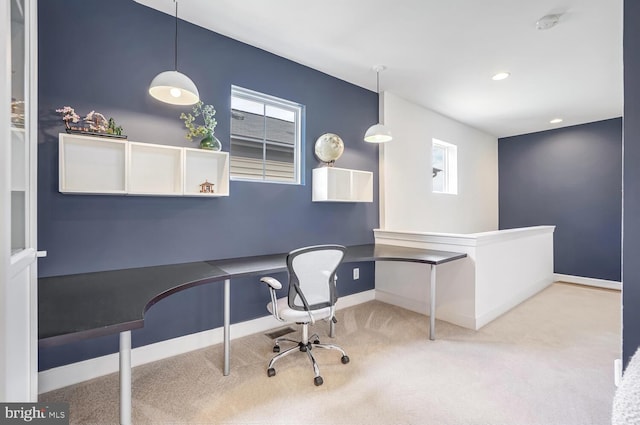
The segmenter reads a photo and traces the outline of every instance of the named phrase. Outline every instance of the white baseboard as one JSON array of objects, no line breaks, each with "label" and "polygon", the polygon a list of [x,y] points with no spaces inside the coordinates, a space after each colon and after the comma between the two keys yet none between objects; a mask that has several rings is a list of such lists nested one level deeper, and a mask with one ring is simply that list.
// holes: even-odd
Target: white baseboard
[{"label": "white baseboard", "polygon": [[[498,306],[475,316],[463,315],[456,311],[446,311],[439,309],[436,314],[436,318],[468,329],[475,330],[479,329],[516,306],[545,288],[552,283],[550,278],[541,281],[512,296]],[[420,314],[429,315],[429,306],[426,300],[417,300],[380,290],[376,290],[376,299],[380,301],[416,312]]]},{"label": "white baseboard", "polygon": [[620,384],[622,377],[622,369],[623,371],[622,364],[622,360],[620,359],[615,359],[614,362],[614,383],[616,387],[616,388],[620,386]]},{"label": "white baseboard", "polygon": [[500,316],[506,313],[544,289],[554,282],[550,275],[546,278],[538,281],[523,288],[518,292],[510,296],[505,300],[490,310],[476,315],[475,326],[475,331],[486,325]]},{"label": "white baseboard", "polygon": [[554,273],[554,280],[569,283],[579,284],[582,285],[602,288],[609,289],[621,290],[622,286],[621,282],[601,279],[592,278],[569,275]]},{"label": "white baseboard", "polygon": [[[393,305],[421,314],[428,316],[430,307],[427,300],[418,300],[412,299],[378,289],[376,292],[376,300]],[[474,330],[476,329],[476,322],[475,318],[457,313],[453,311],[443,311],[441,309],[436,311],[436,318],[462,327]]]},{"label": "white baseboard", "polygon": [[[40,394],[119,371],[119,353],[114,353],[107,355],[47,370],[38,373],[38,393]],[[204,348],[223,342],[223,328],[221,327],[135,348],[134,348],[131,355],[132,367],[137,366]],[[265,316],[260,318],[231,325],[231,339],[234,339],[280,327],[284,325],[272,316]],[[375,290],[370,290],[340,298],[336,306],[338,310],[374,300],[375,296]]]},{"label": "white baseboard", "polygon": [[375,299],[384,303],[393,305],[424,315],[429,315],[429,306],[426,299],[418,300],[378,289],[375,290]]}]

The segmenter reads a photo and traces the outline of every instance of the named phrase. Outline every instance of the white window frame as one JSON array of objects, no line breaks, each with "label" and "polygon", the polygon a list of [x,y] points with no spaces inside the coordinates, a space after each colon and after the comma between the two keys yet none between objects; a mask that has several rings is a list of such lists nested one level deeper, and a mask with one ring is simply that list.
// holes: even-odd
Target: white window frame
[{"label": "white window frame", "polygon": [[434,148],[438,148],[443,149],[444,153],[443,168],[441,172],[443,175],[444,186],[442,191],[436,190],[433,186],[433,174],[431,174],[432,192],[435,193],[458,195],[458,178],[457,155],[457,146],[451,143],[445,142],[441,140],[433,138],[432,141],[432,147],[431,151],[432,159],[431,163],[433,168],[433,152]]},{"label": "white window frame", "polygon": [[[303,185],[304,163],[302,160],[303,142],[304,136],[302,131],[305,111],[304,105],[237,86],[231,86],[231,99],[236,98],[264,104],[265,108],[271,106],[291,112],[294,116],[295,130],[293,150],[294,162],[293,166],[294,170],[294,179],[290,181],[274,179],[267,176],[265,163],[266,159],[266,150],[268,145],[276,145],[278,143],[266,140],[266,120],[265,123],[265,130],[262,137],[263,152],[262,165],[262,178],[253,178],[234,176],[232,166],[230,169],[230,180],[243,181]],[[230,127],[230,143],[233,136],[232,130],[233,126],[233,120]],[[230,160],[233,160],[230,146]],[[234,119],[232,115],[231,120]]]}]

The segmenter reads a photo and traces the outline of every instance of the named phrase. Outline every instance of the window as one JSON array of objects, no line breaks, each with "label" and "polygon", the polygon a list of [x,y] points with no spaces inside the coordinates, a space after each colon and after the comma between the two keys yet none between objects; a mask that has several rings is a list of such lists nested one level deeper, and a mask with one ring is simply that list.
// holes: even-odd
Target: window
[{"label": "window", "polygon": [[432,169],[433,193],[440,193],[457,194],[457,146],[436,139],[432,139]]},{"label": "window", "polygon": [[238,87],[232,85],[231,105],[230,175],[231,179],[301,184],[301,170],[302,122],[304,118],[304,106],[299,104]]}]

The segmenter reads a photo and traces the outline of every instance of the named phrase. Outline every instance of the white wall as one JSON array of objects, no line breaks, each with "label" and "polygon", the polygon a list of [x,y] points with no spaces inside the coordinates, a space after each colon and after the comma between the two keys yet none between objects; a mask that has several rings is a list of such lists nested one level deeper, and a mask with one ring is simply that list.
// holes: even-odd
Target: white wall
[{"label": "white wall", "polygon": [[[472,233],[498,229],[498,179],[497,138],[407,101],[391,93],[385,92],[381,97],[381,121],[391,130],[394,140],[381,146],[380,163],[380,225],[381,229],[457,233]],[[433,138],[456,145],[458,158],[458,195],[432,193],[431,143]]]}]

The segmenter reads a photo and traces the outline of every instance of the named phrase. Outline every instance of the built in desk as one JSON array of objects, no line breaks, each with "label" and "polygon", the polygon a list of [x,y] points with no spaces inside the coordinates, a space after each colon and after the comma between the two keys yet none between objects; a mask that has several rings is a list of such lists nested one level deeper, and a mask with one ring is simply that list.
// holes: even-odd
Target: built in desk
[{"label": "built in desk", "polygon": [[[199,285],[220,281],[224,281],[223,313],[224,321],[224,375],[228,375],[230,370],[230,285],[233,278],[264,275],[286,271],[286,253],[137,268],[42,278],[38,279],[39,346],[48,346],[115,333],[120,333],[120,420],[122,424],[131,424],[131,330],[143,327],[145,312],[158,301],[174,293]],[[363,245],[348,246],[343,263],[374,261],[397,261],[423,263],[431,265],[430,294],[431,312],[435,312],[436,266],[466,257],[465,253],[441,251],[386,245],[367,244]],[[435,314],[430,314],[430,340],[435,340]]]}]

